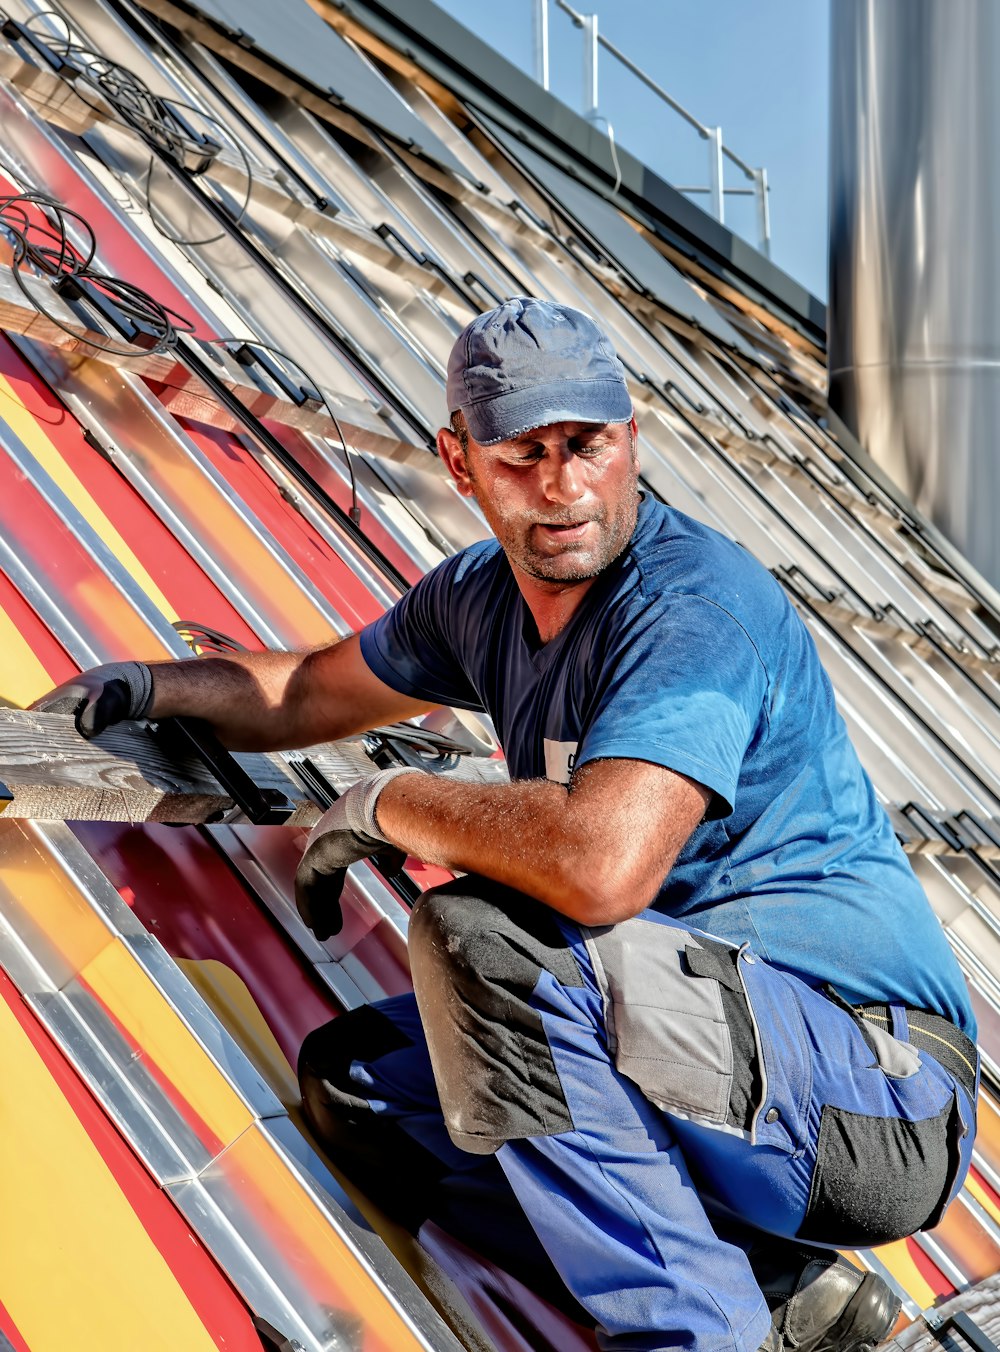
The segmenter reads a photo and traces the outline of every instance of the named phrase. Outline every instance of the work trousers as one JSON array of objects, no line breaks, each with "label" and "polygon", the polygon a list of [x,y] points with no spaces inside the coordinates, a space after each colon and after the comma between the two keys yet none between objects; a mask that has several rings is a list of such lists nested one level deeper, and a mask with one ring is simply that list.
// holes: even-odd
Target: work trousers
[{"label": "work trousers", "polygon": [[428,1217],[572,1310],[582,1306],[607,1352],[757,1352],[769,1331],[769,1316],[745,1251],[765,1233],[831,1247],[867,1247],[934,1225],[965,1177],[972,1151],[977,1071],[965,1055],[949,1067],[909,1043],[906,1010],[884,1005],[887,1029],[757,956],[653,911],[604,930],[583,929],[538,902],[481,879],[467,877],[424,894],[413,910],[409,941],[415,996],[401,996],[340,1016],[305,1039],[299,1066],[305,1110],[334,1159],[394,1215],[415,1230]]}]

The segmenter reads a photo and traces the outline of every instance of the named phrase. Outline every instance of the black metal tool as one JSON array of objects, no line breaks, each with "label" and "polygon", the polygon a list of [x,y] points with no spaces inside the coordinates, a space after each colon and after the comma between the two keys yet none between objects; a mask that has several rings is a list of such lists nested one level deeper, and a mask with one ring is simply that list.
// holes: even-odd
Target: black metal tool
[{"label": "black metal tool", "polygon": [[281,824],[287,821],[296,807],[279,789],[260,788],[230,752],[223,746],[207,723],[194,718],[176,717],[163,720],[149,727],[155,739],[168,756],[193,756],[202,762],[252,824]]}]

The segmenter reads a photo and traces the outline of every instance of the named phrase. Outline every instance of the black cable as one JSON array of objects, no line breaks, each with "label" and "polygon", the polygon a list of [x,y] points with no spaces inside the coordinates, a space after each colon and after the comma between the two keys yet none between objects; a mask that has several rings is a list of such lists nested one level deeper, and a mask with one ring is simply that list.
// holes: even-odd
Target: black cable
[{"label": "black cable", "polygon": [[[340,441],[345,463],[349,476],[352,501],[350,516],[355,525],[360,526],[361,510],[358,500],[356,478],[352,457],[341,425],[320,385],[299,362],[281,349],[257,339],[229,337],[206,340],[211,344],[223,345],[231,343],[251,347],[255,346],[263,349],[290,363],[303,375],[319,396],[335,426]],[[304,398],[308,397],[307,392],[299,387]]]},{"label": "black cable", "polygon": [[[94,111],[104,112],[79,92],[80,81],[88,82],[129,127],[187,177],[195,178],[207,172],[222,148],[219,142],[188,133],[176,109],[194,113],[221,134],[223,140],[235,148],[242,161],[247,180],[243,201],[235,214],[230,212],[234,226],[240,223],[248,210],[254,183],[251,161],[243,145],[220,120],[195,105],[154,93],[141,77],[119,63],[87,47],[73,36],[69,21],[55,10],[41,11],[19,28],[37,46],[47,48],[60,62],[60,71],[73,85],[82,101]],[[151,198],[152,179],[156,155],[150,157],[144,185],[144,205],[156,231],[173,244],[195,246],[213,243],[226,237],[226,231],[199,240],[173,235],[157,220]],[[30,23],[46,16],[54,17],[65,27],[65,37],[35,31]]]},{"label": "black cable", "polygon": [[402,593],[409,590],[410,582],[378,547],[363,532],[348,512],[344,511],[328,491],[300,464],[296,458],[228,386],[204,353],[193,343],[181,341],[178,346],[178,356],[215,395],[220,402],[306,491],[313,496],[327,513],[340,523],[359,549],[377,569]]},{"label": "black cable", "polygon": [[179,620],[172,622],[172,626],[198,656],[204,653],[227,654],[251,651],[244,644],[209,626],[196,621]]},{"label": "black cable", "polygon": [[[196,325],[136,285],[103,272],[93,265],[97,239],[88,221],[82,215],[44,193],[32,191],[0,197],[0,230],[4,230],[13,242],[12,272],[17,285],[30,305],[63,332],[106,354],[130,357],[139,352],[149,355],[164,352],[175,345],[179,332],[193,333]],[[125,346],[99,342],[82,334],[51,313],[28,286],[22,272],[28,264],[39,274],[50,279],[53,289],[68,301],[85,300],[101,311],[100,298],[110,301],[117,314],[137,328],[149,331],[155,342]],[[68,220],[75,221],[87,241],[82,253],[69,241]],[[30,208],[43,215],[40,222]]]}]

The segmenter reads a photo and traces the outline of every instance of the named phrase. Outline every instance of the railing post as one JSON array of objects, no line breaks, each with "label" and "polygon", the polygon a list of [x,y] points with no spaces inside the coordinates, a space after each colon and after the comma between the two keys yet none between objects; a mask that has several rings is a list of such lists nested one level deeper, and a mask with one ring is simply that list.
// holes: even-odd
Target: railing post
[{"label": "railing post", "polygon": [[598,55],[599,51],[598,28],[598,14],[582,15],[584,31],[584,116],[591,121],[598,113]]},{"label": "railing post", "polygon": [[707,128],[709,147],[709,177],[712,213],[720,223],[724,223],[723,141],[721,126]]},{"label": "railing post", "polygon": [[755,171],[755,185],[757,193],[757,207],[759,246],[761,250],[766,256],[770,257],[769,189],[767,171],[764,166]]},{"label": "railing post", "polygon": [[549,0],[534,0],[534,59],[535,77],[545,90],[549,90]]}]

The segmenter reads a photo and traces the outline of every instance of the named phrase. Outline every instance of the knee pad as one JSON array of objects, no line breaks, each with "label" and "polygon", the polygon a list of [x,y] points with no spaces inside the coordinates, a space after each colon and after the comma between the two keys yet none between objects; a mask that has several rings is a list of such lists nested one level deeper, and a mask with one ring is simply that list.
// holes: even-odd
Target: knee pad
[{"label": "knee pad", "polygon": [[410,927],[410,958],[415,990],[446,1124],[456,1146],[474,1153],[491,1154],[505,1141],[573,1129],[540,1014],[530,1001],[543,972],[548,972],[563,986],[583,985],[575,957],[551,910],[538,901],[482,879],[466,877],[425,893],[415,906]]}]

